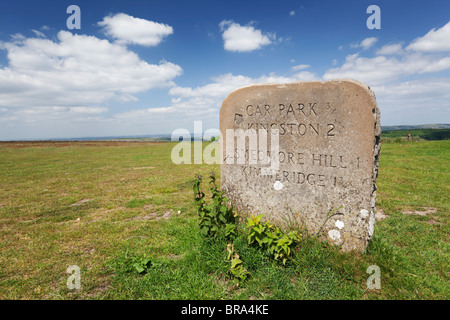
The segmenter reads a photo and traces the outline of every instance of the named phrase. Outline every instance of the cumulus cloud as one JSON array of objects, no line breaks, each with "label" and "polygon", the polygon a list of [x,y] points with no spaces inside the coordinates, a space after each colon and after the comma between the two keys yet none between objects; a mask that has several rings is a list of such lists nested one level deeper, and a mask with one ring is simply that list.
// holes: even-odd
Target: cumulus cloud
[{"label": "cumulus cloud", "polygon": [[450,21],[445,25],[438,29],[434,28],[430,30],[427,34],[414,40],[406,49],[408,50],[424,52],[450,52]]},{"label": "cumulus cloud", "polygon": [[450,116],[450,80],[437,73],[450,70],[449,41],[450,22],[443,27],[430,30],[426,35],[417,38],[404,48],[402,42],[387,44],[376,50],[374,56],[365,57],[360,53],[348,55],[342,65],[331,68],[323,74],[323,79],[327,80],[339,78],[353,78],[364,82],[370,86],[376,94],[378,103],[382,108],[382,119],[389,119],[385,125],[402,124],[415,124],[419,118],[422,123],[437,123]]},{"label": "cumulus cloud", "polygon": [[13,41],[1,44],[0,48],[6,50],[9,62],[8,66],[0,69],[0,106],[10,107],[49,106],[87,106],[98,105],[113,100],[121,102],[136,101],[135,94],[157,87],[171,86],[173,79],[182,73],[181,67],[170,62],[162,61],[157,64],[150,64],[140,59],[134,52],[130,51],[124,46],[91,36],[73,34],[67,31],[60,31],[57,35],[57,40],[53,41],[48,39],[16,37]]},{"label": "cumulus cloud", "polygon": [[312,73],[306,72],[302,72],[289,76],[281,76],[271,72],[269,75],[263,75],[257,78],[254,78],[242,75],[234,75],[230,73],[225,74],[212,78],[212,83],[197,88],[185,87],[174,87],[169,90],[169,94],[182,98],[201,97],[224,98],[233,91],[241,87],[257,84],[276,83],[288,83],[297,81],[308,80],[316,76]]},{"label": "cumulus cloud", "polygon": [[154,121],[155,115],[168,113],[176,115],[179,123],[183,121],[187,122],[201,119],[208,120],[212,122],[217,121],[218,112],[223,101],[232,91],[243,87],[257,84],[278,83],[289,83],[299,81],[310,81],[318,78],[314,73],[304,71],[288,76],[283,76],[272,73],[255,78],[242,75],[234,75],[231,73],[223,74],[212,78],[210,83],[203,86],[195,87],[185,87],[175,86],[170,89],[169,93],[172,97],[172,103],[169,107],[149,108],[138,110],[125,111],[114,116],[117,118],[131,120],[139,122],[147,121],[149,122]]},{"label": "cumulus cloud", "polygon": [[296,71],[302,70],[305,69],[310,68],[310,65],[305,64],[301,64],[299,65],[293,66],[292,65],[291,70]]},{"label": "cumulus cloud", "polygon": [[108,124],[110,121],[102,115],[109,110],[103,107],[75,107],[54,106],[50,107],[39,107],[9,108],[8,112],[4,114],[0,114],[0,140],[12,139],[37,139],[60,138],[67,138],[93,136],[97,136],[109,126],[119,128],[118,124]]},{"label": "cumulus cloud", "polygon": [[[151,64],[141,59],[125,45],[138,42],[130,37],[114,37],[114,42],[87,35],[76,35],[66,31],[60,31],[54,40],[40,37],[28,38],[19,33],[12,35],[9,41],[0,43],[0,49],[6,50],[8,62],[7,67],[0,67],[0,140],[13,135],[21,137],[22,131],[49,135],[54,131],[60,137],[162,133],[169,133],[176,128],[192,126],[194,120],[204,120],[204,129],[218,125],[218,115],[221,104],[228,94],[241,87],[265,83],[288,83],[297,81],[326,80],[337,78],[352,78],[366,82],[375,92],[384,118],[391,122],[383,124],[408,124],[420,119],[425,123],[434,123],[443,118],[450,116],[450,81],[441,74],[435,73],[450,69],[450,59],[443,43],[437,48],[436,34],[440,34],[444,28],[434,29],[409,44],[399,43],[386,44],[370,55],[366,50],[375,46],[377,38],[367,38],[353,47],[364,49],[359,53],[348,55],[341,64],[335,59],[332,67],[318,77],[306,63],[292,66],[289,74],[268,73],[257,77],[227,73],[212,78],[203,86],[177,86],[173,80],[182,73],[181,67],[167,61]],[[251,51],[276,42],[275,36],[256,29],[252,25],[242,26],[232,21],[224,21],[220,24],[225,45],[232,51]],[[155,87],[167,87],[170,101],[156,108],[134,107],[128,105],[126,110],[118,112],[107,107],[111,101],[123,102],[137,101],[137,95]],[[433,47],[424,45],[424,40],[434,44],[434,49],[424,49]]]},{"label": "cumulus cloud", "polygon": [[391,55],[402,54],[404,51],[401,44],[399,43],[394,43],[396,44],[391,44],[383,46],[381,49],[377,50],[376,54],[379,55]]},{"label": "cumulus cloud", "polygon": [[418,53],[413,53],[400,58],[381,56],[376,56],[372,58],[361,57],[357,54],[347,56],[344,64],[339,67],[330,69],[322,76],[326,80],[337,78],[351,78],[360,80],[370,85],[382,84],[393,81],[412,74],[421,74],[442,71],[450,68],[450,57],[440,57],[425,55]]},{"label": "cumulus cloud", "polygon": [[38,30],[32,29],[31,31],[38,37],[45,38],[46,36],[44,33]]},{"label": "cumulus cloud", "polygon": [[[433,29],[424,36],[418,38],[408,45],[404,51],[401,43],[388,44],[377,50],[375,57],[363,57],[358,53],[347,56],[345,62],[340,66],[327,70],[323,76],[325,80],[336,78],[351,78],[360,80],[370,85],[381,85],[395,81],[399,81],[405,76],[428,74],[439,72],[450,69],[450,57],[440,51],[450,50],[449,41],[444,41],[444,34],[449,40],[450,22],[440,29]],[[367,41],[366,45],[373,44],[375,40]],[[360,45],[363,46],[364,39]]]},{"label": "cumulus cloud", "polygon": [[364,39],[359,43],[351,45],[352,48],[362,48],[363,50],[367,50],[373,46],[378,40],[376,37],[369,37]]},{"label": "cumulus cloud", "polygon": [[443,119],[450,119],[450,82],[448,78],[426,78],[417,80],[401,82],[402,83],[392,83],[388,85],[379,85],[372,88],[376,94],[378,103],[382,108],[382,117],[390,122],[385,125],[406,124],[416,124],[419,118],[422,124],[429,123],[442,123]]},{"label": "cumulus cloud", "polygon": [[102,21],[97,24],[103,27],[106,34],[111,37],[118,40],[119,43],[128,44],[137,44],[145,46],[157,46],[164,38],[173,33],[173,28],[169,25],[134,17],[123,13],[118,13],[118,14],[106,17]]},{"label": "cumulus cloud", "polygon": [[261,30],[257,29],[250,25],[246,26],[241,26],[241,25],[230,20],[223,20],[219,25],[221,29],[222,33],[222,37],[224,41],[224,46],[225,50],[237,52],[248,52],[252,51],[257,50],[264,46],[272,43],[272,40],[276,39],[275,35],[269,33],[264,35]]}]

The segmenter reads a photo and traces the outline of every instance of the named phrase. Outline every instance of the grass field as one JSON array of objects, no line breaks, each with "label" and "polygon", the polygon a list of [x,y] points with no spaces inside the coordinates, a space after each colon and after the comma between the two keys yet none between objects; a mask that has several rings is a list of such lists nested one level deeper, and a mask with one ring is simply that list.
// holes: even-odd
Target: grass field
[{"label": "grass field", "polygon": [[[307,239],[295,247],[293,257],[284,266],[248,244],[244,233],[234,241],[250,277],[237,287],[229,273],[224,240],[207,241],[199,233],[198,220],[193,200],[192,184],[197,173],[207,177],[212,170],[220,174],[219,165],[174,165],[169,157],[174,143],[166,142],[30,142],[0,143],[0,299],[450,299],[449,193],[450,177],[450,141],[423,141],[407,143],[382,143],[376,207],[387,217],[375,223],[375,237],[365,254],[342,253],[325,243]],[[381,290],[369,290],[365,284],[370,275],[365,272],[370,265],[379,265],[381,273]],[[65,272],[70,265],[80,266],[81,289],[69,290],[66,283],[70,275]],[[145,275],[139,274],[132,265],[150,258],[151,263]]]}]

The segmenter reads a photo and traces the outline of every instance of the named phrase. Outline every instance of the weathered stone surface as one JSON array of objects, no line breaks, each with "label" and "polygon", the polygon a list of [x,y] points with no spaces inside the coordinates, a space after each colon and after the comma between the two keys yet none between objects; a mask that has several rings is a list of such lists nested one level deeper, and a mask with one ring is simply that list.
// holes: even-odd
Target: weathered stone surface
[{"label": "weathered stone surface", "polygon": [[[302,82],[286,84],[257,85],[239,89],[231,93],[224,101],[220,110],[221,152],[223,163],[221,167],[221,185],[233,202],[235,209],[244,214],[263,214],[272,221],[278,223],[288,223],[305,229],[311,234],[319,233],[322,238],[341,246],[344,251],[356,250],[363,251],[373,235],[375,218],[376,180],[378,173],[378,160],[380,149],[380,128],[379,111],[374,94],[367,85],[352,80],[336,80],[325,82]],[[272,140],[277,128],[279,135],[279,168],[270,174],[265,174],[269,164],[261,162],[264,152],[261,143],[256,148],[248,142],[239,145],[237,138],[227,139],[227,129],[241,129],[248,134],[252,128],[258,137],[268,133],[268,155],[274,156]]]}]

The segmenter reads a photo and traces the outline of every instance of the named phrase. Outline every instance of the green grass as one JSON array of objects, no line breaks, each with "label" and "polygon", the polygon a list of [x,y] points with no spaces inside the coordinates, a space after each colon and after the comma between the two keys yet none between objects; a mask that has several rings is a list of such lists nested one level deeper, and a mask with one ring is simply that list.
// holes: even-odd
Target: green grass
[{"label": "green grass", "polygon": [[[206,178],[212,170],[219,176],[219,165],[174,165],[169,157],[174,143],[125,142],[5,143],[0,144],[0,299],[449,299],[449,189],[450,141],[421,141],[408,143],[382,143],[376,205],[389,217],[375,224],[375,237],[365,254],[342,253],[336,248],[309,238],[299,244],[285,266],[272,260],[267,254],[247,243],[247,237],[242,227],[234,245],[251,277],[237,287],[229,272],[225,240],[209,241],[200,236],[193,198],[192,184],[197,173]],[[81,270],[81,290],[69,290],[65,284],[69,276],[65,271],[69,265],[78,265]],[[365,272],[371,264],[381,268],[381,290],[368,290],[366,284],[369,275]],[[153,262],[145,274],[138,274],[132,264],[148,257]],[[437,212],[425,216],[402,214],[406,211],[422,210],[431,207]]]}]

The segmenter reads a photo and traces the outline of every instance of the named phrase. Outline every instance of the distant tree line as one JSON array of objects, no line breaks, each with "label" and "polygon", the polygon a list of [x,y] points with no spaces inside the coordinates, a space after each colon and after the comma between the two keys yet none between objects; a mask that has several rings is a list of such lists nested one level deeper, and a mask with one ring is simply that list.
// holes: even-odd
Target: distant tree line
[{"label": "distant tree line", "polygon": [[410,130],[398,130],[382,131],[382,138],[397,138],[408,137],[408,132],[412,138],[420,138],[426,140],[445,140],[450,139],[450,129],[414,129]]}]

